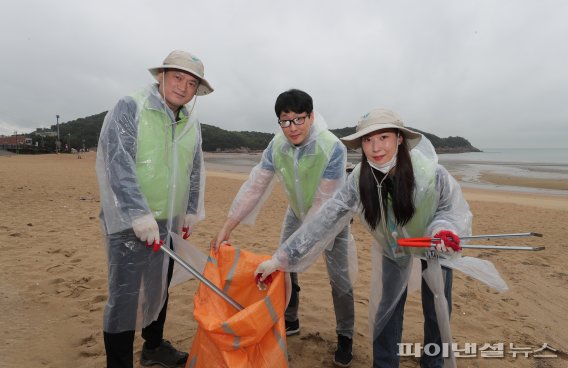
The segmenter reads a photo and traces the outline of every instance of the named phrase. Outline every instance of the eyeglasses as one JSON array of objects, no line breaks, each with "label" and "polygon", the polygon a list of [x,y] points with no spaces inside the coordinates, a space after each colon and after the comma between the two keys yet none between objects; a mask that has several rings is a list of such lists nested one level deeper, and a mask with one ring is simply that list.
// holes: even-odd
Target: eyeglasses
[{"label": "eyeglasses", "polygon": [[305,119],[309,116],[306,115],[306,116],[297,117],[293,119],[287,120],[278,120],[278,124],[279,124],[281,128],[286,128],[293,124],[297,126],[303,125],[305,123]]}]

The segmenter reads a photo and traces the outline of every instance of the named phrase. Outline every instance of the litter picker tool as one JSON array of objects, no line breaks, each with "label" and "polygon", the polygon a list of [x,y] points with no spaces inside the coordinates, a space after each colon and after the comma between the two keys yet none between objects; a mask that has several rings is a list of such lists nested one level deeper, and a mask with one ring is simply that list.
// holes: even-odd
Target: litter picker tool
[{"label": "litter picker tool", "polygon": [[186,270],[212,290],[218,295],[226,301],[232,306],[239,311],[243,310],[244,308],[215,285],[182,259],[172,250],[161,242],[160,245],[160,249],[166,253],[170,257],[179,264]]},{"label": "litter picker tool", "polygon": [[[423,237],[421,238],[402,238],[397,240],[398,246],[413,247],[424,247],[431,248],[436,246],[441,240],[440,238],[433,238]],[[544,250],[545,246],[539,246],[535,247],[531,246],[509,246],[487,245],[477,245],[465,244],[460,246],[462,249],[481,249],[504,250],[518,250],[537,251]],[[470,240],[474,239],[479,240],[487,239],[504,238],[531,237],[542,237],[542,234],[533,232],[526,233],[495,234],[468,236],[460,237],[460,240]]]}]

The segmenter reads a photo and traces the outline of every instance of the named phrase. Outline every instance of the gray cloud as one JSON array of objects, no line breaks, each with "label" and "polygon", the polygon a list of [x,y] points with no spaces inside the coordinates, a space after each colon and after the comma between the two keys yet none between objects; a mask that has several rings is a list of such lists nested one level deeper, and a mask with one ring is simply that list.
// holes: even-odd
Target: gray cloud
[{"label": "gray cloud", "polygon": [[212,95],[199,97],[196,108],[201,121],[231,130],[277,131],[273,106],[276,95],[289,88],[304,89],[313,96],[316,106],[333,129],[354,124],[358,117],[374,106],[387,106],[398,112],[410,126],[442,136],[462,135],[479,147],[565,147],[568,140],[568,82],[567,3],[561,0],[527,1],[397,1],[295,1],[280,2],[245,0],[237,2],[209,1],[102,1],[88,3],[66,0],[48,2],[23,0],[5,5],[0,17],[0,101],[0,134],[11,134],[15,131],[29,131],[54,124],[56,114],[61,115],[61,122],[99,113],[112,107],[117,99],[153,81],[146,68],[159,65],[171,49],[183,49],[198,55],[205,63],[207,77],[216,90]]}]

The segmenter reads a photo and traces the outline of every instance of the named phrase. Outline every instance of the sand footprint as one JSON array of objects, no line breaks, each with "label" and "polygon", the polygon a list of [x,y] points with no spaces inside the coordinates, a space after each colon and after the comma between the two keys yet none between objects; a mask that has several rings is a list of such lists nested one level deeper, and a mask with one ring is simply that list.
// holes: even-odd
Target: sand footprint
[{"label": "sand footprint", "polygon": [[50,254],[62,254],[66,257],[70,257],[76,253],[78,251],[74,250],[71,250],[63,248],[58,248],[54,250],[48,250],[47,253]]},{"label": "sand footprint", "polygon": [[92,279],[92,275],[87,277],[82,277],[78,279],[75,279],[70,282],[65,284],[68,292],[65,296],[66,297],[76,298],[80,296],[87,290],[92,288],[86,284]]},{"label": "sand footprint", "polygon": [[98,346],[97,338],[95,338],[92,334],[81,339],[78,346],[80,349],[79,355],[82,357],[90,357],[99,356],[102,354],[102,350]]},{"label": "sand footprint", "polygon": [[99,294],[92,298],[90,303],[89,304],[88,308],[90,312],[102,310],[102,309],[105,305],[107,298],[106,294]]}]

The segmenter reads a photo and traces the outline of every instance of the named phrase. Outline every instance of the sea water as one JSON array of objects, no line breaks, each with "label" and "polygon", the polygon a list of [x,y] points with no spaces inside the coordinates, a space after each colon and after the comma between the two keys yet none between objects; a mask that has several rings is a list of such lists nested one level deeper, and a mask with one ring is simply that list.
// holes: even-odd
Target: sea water
[{"label": "sea water", "polygon": [[[439,161],[452,175],[459,177],[460,183],[463,187],[485,188],[529,192],[538,192],[550,194],[568,195],[568,190],[556,190],[497,185],[480,181],[481,173],[488,173],[515,177],[560,180],[568,180],[568,148],[486,148],[479,152],[456,153],[438,154]],[[361,153],[349,152],[348,161],[355,164],[361,160]]]},{"label": "sea water", "polygon": [[440,161],[479,163],[512,164],[530,164],[556,166],[568,166],[568,148],[486,148],[479,152],[472,152],[453,154],[439,154]]},{"label": "sea water", "polygon": [[[559,180],[568,180],[568,148],[509,148],[505,149],[487,148],[480,152],[474,152],[451,154],[439,154],[439,162],[453,175],[458,177],[462,186],[530,192],[539,192],[551,194],[568,195],[568,191],[507,186],[499,186],[482,182],[480,179],[482,172],[526,178],[535,178]],[[253,166],[260,162],[262,153],[205,153],[204,158],[208,169],[233,172],[249,173]],[[361,159],[361,152],[349,152],[347,161],[356,165]]]},{"label": "sea water", "polygon": [[500,189],[531,192],[541,192],[551,194],[568,195],[568,190],[552,190],[506,186],[495,186],[487,183],[483,183],[479,180],[482,172],[508,176],[512,177],[559,180],[568,180],[568,148],[488,148],[481,150],[484,152],[473,152],[454,154],[439,154],[439,163],[443,165],[453,174],[459,176],[462,186],[471,187],[490,187],[496,189]]}]

